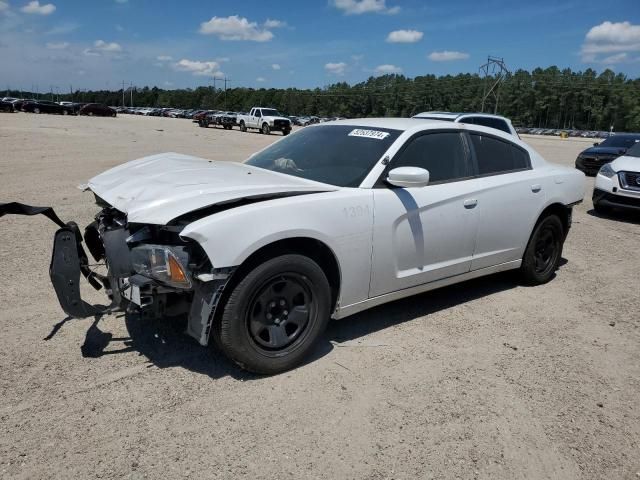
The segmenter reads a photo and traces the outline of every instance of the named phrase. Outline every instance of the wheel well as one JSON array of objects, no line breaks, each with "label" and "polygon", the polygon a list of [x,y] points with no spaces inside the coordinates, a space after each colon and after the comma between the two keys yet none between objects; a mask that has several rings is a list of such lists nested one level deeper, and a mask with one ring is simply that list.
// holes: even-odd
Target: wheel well
[{"label": "wheel well", "polygon": [[248,257],[235,271],[225,287],[221,298],[215,313],[214,322],[219,319],[230,293],[246,274],[259,265],[272,258],[286,254],[298,254],[306,256],[315,261],[325,273],[331,289],[331,313],[335,309],[338,299],[340,288],[341,276],[338,262],[332,250],[324,243],[312,238],[304,237],[297,237],[277,241],[262,247]]},{"label": "wheel well", "polygon": [[538,222],[543,218],[550,215],[555,215],[559,217],[563,225],[563,229],[565,237],[568,233],[570,226],[570,220],[571,208],[564,205],[560,203],[554,203],[545,208],[538,218]]}]

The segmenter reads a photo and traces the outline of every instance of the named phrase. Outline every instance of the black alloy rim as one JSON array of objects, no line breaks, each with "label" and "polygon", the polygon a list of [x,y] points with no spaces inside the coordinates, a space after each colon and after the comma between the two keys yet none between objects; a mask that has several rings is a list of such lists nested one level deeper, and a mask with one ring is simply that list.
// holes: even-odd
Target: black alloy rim
[{"label": "black alloy rim", "polygon": [[305,276],[295,273],[287,273],[273,277],[265,282],[258,288],[250,303],[247,312],[247,325],[250,338],[259,351],[268,354],[274,354],[299,342],[309,330],[315,316],[316,306],[312,295],[309,281]]},{"label": "black alloy rim", "polygon": [[536,240],[534,253],[535,269],[536,273],[541,274],[546,274],[555,264],[557,254],[558,250],[557,245],[558,242],[556,230],[550,225],[545,225],[540,231]]}]

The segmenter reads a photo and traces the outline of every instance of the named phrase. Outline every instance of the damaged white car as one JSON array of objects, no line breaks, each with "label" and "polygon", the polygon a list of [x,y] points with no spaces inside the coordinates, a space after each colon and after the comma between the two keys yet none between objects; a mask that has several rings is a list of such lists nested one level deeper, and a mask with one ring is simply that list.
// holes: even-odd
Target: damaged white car
[{"label": "damaged white car", "polygon": [[585,175],[575,170],[551,164],[514,136],[481,126],[409,119],[364,119],[332,122],[300,130],[257,153],[244,163],[217,162],[168,152],[123,164],[91,179],[88,185],[101,209],[84,233],[84,243],[96,261],[107,263],[108,275],[91,272],[78,229],[72,224],[57,231],[50,274],[63,310],[73,318],[98,314],[97,308],[81,300],[78,285],[81,272],[94,283],[102,283],[112,303],[105,311],[139,309],[147,317],[188,316],[187,333],[203,345],[212,342],[237,364],[251,371],[270,374],[296,367],[311,350],[331,318],[339,319],[383,303],[499,271],[519,269],[525,282],[537,284],[549,281],[556,271],[571,222],[572,206],[583,200]]}]

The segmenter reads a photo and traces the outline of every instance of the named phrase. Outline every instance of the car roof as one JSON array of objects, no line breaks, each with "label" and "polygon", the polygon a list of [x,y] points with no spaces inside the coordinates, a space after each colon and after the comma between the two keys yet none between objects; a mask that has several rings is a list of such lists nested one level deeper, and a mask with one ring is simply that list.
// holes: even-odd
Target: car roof
[{"label": "car roof", "polygon": [[421,116],[429,116],[435,118],[452,119],[456,119],[465,116],[480,116],[490,118],[496,118],[504,120],[508,120],[507,118],[502,116],[493,114],[478,112],[447,112],[429,111],[427,112],[422,112],[414,116],[413,118],[418,118]]},{"label": "car roof", "polygon": [[425,122],[433,123],[435,125],[444,126],[448,128],[452,127],[452,123],[437,120],[421,119],[418,123],[415,118],[361,118],[359,119],[348,119],[326,122],[322,125],[342,125],[362,127],[382,128],[405,131],[421,125],[425,125]]}]

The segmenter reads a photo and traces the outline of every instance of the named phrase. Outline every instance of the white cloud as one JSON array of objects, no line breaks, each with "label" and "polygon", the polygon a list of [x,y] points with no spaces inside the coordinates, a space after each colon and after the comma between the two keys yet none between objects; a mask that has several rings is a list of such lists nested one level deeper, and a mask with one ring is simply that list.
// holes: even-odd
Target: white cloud
[{"label": "white cloud", "polygon": [[401,74],[403,70],[401,69],[403,68],[390,64],[384,64],[376,67],[374,71],[375,75],[397,74]]},{"label": "white cloud", "polygon": [[67,42],[47,42],[46,44],[46,48],[52,50],[63,50],[68,48],[70,44]]},{"label": "white cloud", "polygon": [[94,48],[99,51],[106,52],[118,52],[122,51],[122,46],[115,42],[106,42],[102,40],[96,40],[94,43]]},{"label": "white cloud", "polygon": [[256,22],[250,22],[245,18],[234,15],[225,18],[221,17],[213,17],[207,22],[201,23],[199,33],[207,35],[215,35],[222,40],[241,40],[261,42],[270,41],[274,36],[272,32],[265,28],[260,28]]},{"label": "white cloud", "polygon": [[56,9],[55,5],[51,4],[51,3],[40,5],[40,2],[36,0],[30,2],[21,8],[22,12],[29,14],[48,15],[54,12]]},{"label": "white cloud", "polygon": [[88,48],[83,51],[84,55],[89,56],[99,56],[104,53],[109,54],[113,54],[118,53],[123,51],[121,45],[115,42],[106,42],[102,40],[96,40],[94,43],[93,48]]},{"label": "white cloud", "polygon": [[267,19],[264,23],[264,27],[268,29],[271,28],[283,28],[287,26],[287,23],[283,21],[274,19]]},{"label": "white cloud", "polygon": [[258,77],[257,76],[256,81],[261,83],[266,82],[266,79],[263,77]]},{"label": "white cloud", "polygon": [[116,30],[120,32],[124,31],[124,27],[118,24],[116,24],[115,27]]},{"label": "white cloud", "polygon": [[9,9],[9,5],[8,2],[0,0],[0,12],[5,11]]},{"label": "white cloud", "polygon": [[220,70],[220,64],[215,61],[197,61],[186,59],[182,59],[173,65],[176,70],[191,73],[196,76],[216,77],[217,78],[224,77],[224,74]]},{"label": "white cloud", "polygon": [[431,61],[441,62],[444,61],[449,61],[464,60],[469,58],[469,54],[467,53],[455,51],[449,51],[445,50],[439,52],[435,51],[429,54],[428,57]]},{"label": "white cloud", "polygon": [[[586,35],[581,49],[582,59],[583,62],[594,62],[612,64],[626,62],[630,60],[628,54],[632,52],[640,52],[640,25],[634,25],[627,21],[623,22],[615,22],[605,21],[599,25],[592,27]],[[619,54],[617,55],[610,55],[605,58],[598,57],[601,54]]]},{"label": "white cloud", "polygon": [[400,11],[400,7],[386,7],[386,0],[330,0],[329,4],[342,11],[347,15],[358,15],[368,13],[396,14]]},{"label": "white cloud", "polygon": [[281,66],[279,64],[275,63],[271,65],[271,68],[274,70],[280,70],[281,68]]},{"label": "white cloud", "polygon": [[423,32],[415,30],[398,30],[390,32],[387,37],[386,41],[390,43],[415,43],[419,41],[423,38]]},{"label": "white cloud", "polygon": [[340,63],[327,63],[324,67],[327,72],[331,74],[340,76],[344,74],[347,67],[347,64],[343,62],[338,62]]},{"label": "white cloud", "polygon": [[157,56],[156,59],[161,62],[165,62],[173,60],[174,59],[170,56],[166,55],[159,55],[161,56]]},{"label": "white cloud", "polygon": [[612,55],[602,59],[601,63],[610,65],[627,62],[629,59],[628,53],[625,52]]}]

